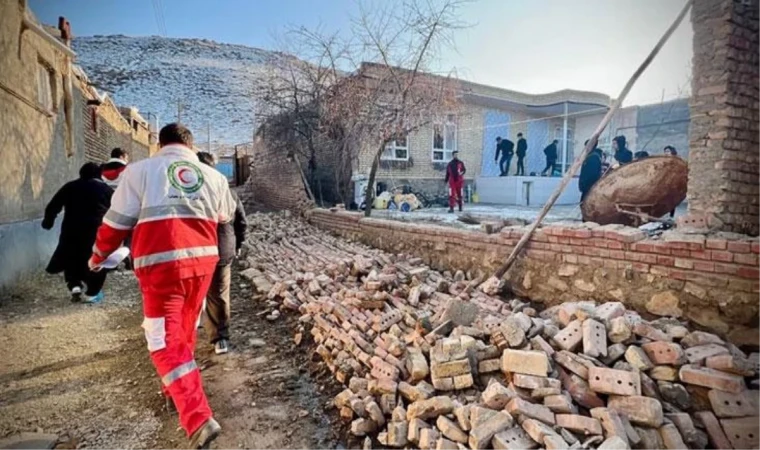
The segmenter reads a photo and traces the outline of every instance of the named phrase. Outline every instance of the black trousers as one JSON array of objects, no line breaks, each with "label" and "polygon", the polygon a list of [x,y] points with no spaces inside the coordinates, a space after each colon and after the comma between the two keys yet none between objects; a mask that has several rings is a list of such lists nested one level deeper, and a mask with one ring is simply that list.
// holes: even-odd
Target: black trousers
[{"label": "black trousers", "polygon": [[221,340],[229,340],[230,302],[231,264],[216,267],[209,290],[206,297],[206,320],[204,326],[209,336],[211,343],[213,344]]},{"label": "black trousers", "polygon": [[501,176],[509,175],[508,174],[510,169],[511,163],[512,155],[507,155],[509,156],[502,156],[502,157],[499,162],[500,172],[501,170]]},{"label": "black trousers", "polygon": [[544,169],[541,173],[544,174],[548,171],[546,170],[551,170],[549,173],[550,177],[553,173],[556,167],[556,159],[547,159],[546,167]]},{"label": "black trousers", "polygon": [[525,174],[524,161],[525,156],[518,156],[517,163],[517,173],[515,174],[524,176]]},{"label": "black trousers", "polygon": [[106,270],[101,270],[97,272],[90,271],[86,266],[82,267],[76,267],[66,268],[64,271],[64,278],[67,284],[69,291],[75,287],[83,288],[86,285],[85,295],[94,296],[99,293],[102,289],[106,280],[107,272]]}]

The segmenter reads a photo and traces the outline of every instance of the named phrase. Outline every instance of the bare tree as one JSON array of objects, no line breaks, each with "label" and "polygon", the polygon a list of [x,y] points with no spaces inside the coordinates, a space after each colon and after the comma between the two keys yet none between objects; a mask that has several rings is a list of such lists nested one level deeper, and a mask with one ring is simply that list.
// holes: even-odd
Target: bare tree
[{"label": "bare tree", "polygon": [[371,214],[373,186],[382,152],[391,141],[404,137],[436,120],[436,112],[455,110],[458,90],[456,79],[448,75],[435,75],[430,72],[442,48],[451,44],[451,32],[463,25],[457,20],[457,12],[465,0],[409,0],[400,5],[384,2],[360,5],[360,14],[353,20],[349,36],[301,28],[289,31],[286,37],[291,52],[298,55],[298,60],[283,54],[276,58],[256,93],[260,104],[265,106],[264,117],[290,117],[290,121],[279,121],[289,129],[282,135],[300,140],[310,162],[314,163],[318,150],[332,151],[340,159],[334,168],[343,178],[364,151],[373,157],[365,200],[367,217]]}]

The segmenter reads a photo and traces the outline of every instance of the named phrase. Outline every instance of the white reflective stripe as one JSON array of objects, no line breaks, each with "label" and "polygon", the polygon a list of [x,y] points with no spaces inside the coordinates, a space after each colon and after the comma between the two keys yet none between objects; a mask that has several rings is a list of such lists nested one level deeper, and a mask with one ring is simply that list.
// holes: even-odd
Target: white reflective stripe
[{"label": "white reflective stripe", "polygon": [[148,349],[151,352],[157,351],[166,348],[166,344],[165,339],[166,335],[165,326],[165,317],[153,318],[144,317],[142,327],[144,330],[147,343]]},{"label": "white reflective stripe", "polygon": [[172,204],[147,207],[141,209],[139,216],[139,222],[165,219],[170,218],[197,218],[209,220],[216,220],[215,214],[209,208],[206,203],[197,206],[184,204]]},{"label": "white reflective stripe", "polygon": [[134,259],[133,264],[135,269],[141,268],[161,263],[184,259],[197,257],[212,256],[218,255],[218,246],[204,246],[202,247],[195,247],[150,254]]},{"label": "white reflective stripe", "polygon": [[166,386],[170,386],[173,382],[197,369],[196,361],[192,360],[177,367],[162,377],[162,383]]},{"label": "white reflective stripe", "polygon": [[134,227],[137,223],[138,219],[120,213],[113,210],[114,209],[109,209],[103,219],[103,221],[113,228],[120,229],[130,229]]}]

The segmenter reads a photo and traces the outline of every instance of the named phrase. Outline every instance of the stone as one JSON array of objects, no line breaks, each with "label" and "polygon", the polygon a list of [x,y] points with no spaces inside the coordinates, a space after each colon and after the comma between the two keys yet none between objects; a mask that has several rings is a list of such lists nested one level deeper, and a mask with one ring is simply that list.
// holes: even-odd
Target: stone
[{"label": "stone", "polygon": [[502,355],[502,371],[505,373],[518,373],[541,376],[547,376],[549,369],[549,363],[546,353],[535,351],[529,351],[506,349]]},{"label": "stone", "polygon": [[755,416],[759,416],[758,406],[757,391],[747,391],[739,393],[733,393],[716,390],[709,390],[708,397],[714,413],[718,418],[729,418]]},{"label": "stone", "polygon": [[658,384],[660,394],[663,400],[676,406],[681,409],[686,410],[690,409],[692,405],[692,400],[690,395],[684,386],[680,384],[660,381]]},{"label": "stone", "polygon": [[641,378],[639,373],[635,372],[630,372],[598,367],[589,368],[589,387],[594,391],[600,393],[619,395],[625,396],[630,395],[637,396],[641,395]]},{"label": "stone", "polygon": [[622,316],[613,318],[609,321],[608,334],[609,340],[614,343],[621,343],[630,339],[632,335],[632,328],[626,318]]},{"label": "stone", "polygon": [[444,321],[451,321],[456,326],[469,326],[473,323],[480,313],[480,309],[477,304],[452,298],[448,302],[443,312],[441,320]]},{"label": "stone", "polygon": [[721,346],[726,344],[721,338],[714,334],[706,332],[700,331],[692,331],[686,336],[682,339],[680,343],[683,347],[688,348],[704,345],[711,344],[721,345]]},{"label": "stone", "polygon": [[724,419],[719,421],[728,439],[735,449],[755,449],[760,448],[760,433],[758,433],[758,423],[760,423],[760,417],[751,417],[731,419]]},{"label": "stone", "polygon": [[567,450],[570,448],[565,440],[560,436],[549,435],[544,437],[544,447],[548,450]]},{"label": "stone", "polygon": [[556,290],[563,292],[568,290],[569,288],[568,284],[558,278],[551,276],[546,283],[548,286]]},{"label": "stone", "polygon": [[551,425],[555,425],[555,417],[553,412],[548,408],[542,405],[534,404],[518,398],[512,398],[506,406],[506,411],[513,416],[522,416],[538,420]]},{"label": "stone", "polygon": [[730,329],[729,325],[719,313],[717,310],[705,308],[690,308],[686,316],[691,321],[708,329],[710,329],[722,334],[726,334]]},{"label": "stone", "polygon": [[683,313],[679,306],[680,300],[676,292],[672,291],[665,291],[654,294],[646,304],[646,310],[651,313],[659,316],[680,317]]},{"label": "stone", "polygon": [[425,420],[438,417],[443,414],[448,414],[452,412],[454,408],[454,404],[450,398],[446,396],[439,396],[428,399],[415,402],[410,405],[407,411],[407,420],[411,420],[417,418]]},{"label": "stone", "polygon": [[436,421],[436,426],[440,431],[442,435],[451,440],[457,442],[464,443],[468,443],[468,435],[455,423],[449,419],[444,416],[439,416]]},{"label": "stone", "polygon": [[557,414],[555,418],[557,426],[565,428],[571,431],[585,435],[600,435],[603,433],[601,424],[597,419],[574,414]]},{"label": "stone", "polygon": [[526,337],[525,331],[516,318],[512,317],[508,317],[501,325],[499,328],[510,347],[515,348],[521,347],[525,343]]},{"label": "stone", "polygon": [[405,421],[398,421],[396,422],[389,422],[387,429],[387,445],[391,447],[399,448],[403,447],[407,444],[408,438],[408,423]]},{"label": "stone", "polygon": [[408,433],[407,440],[415,444],[419,444],[421,432],[424,429],[429,429],[431,426],[424,421],[420,419],[413,419],[409,422],[408,429]]},{"label": "stone", "polygon": [[455,417],[457,421],[458,426],[464,431],[471,431],[470,412],[470,405],[465,405],[456,407],[453,412]]},{"label": "stone", "polygon": [[497,410],[503,409],[511,399],[515,397],[516,393],[505,387],[497,381],[492,379],[488,386],[483,392],[481,396],[481,400],[483,404],[492,409]]},{"label": "stone", "polygon": [[607,352],[607,356],[600,359],[604,364],[609,366],[613,364],[624,355],[627,348],[624,344],[620,343],[609,345]]},{"label": "stone", "polygon": [[471,449],[483,449],[489,446],[494,435],[512,426],[513,422],[513,418],[508,414],[502,411],[495,414],[483,423],[475,427],[471,430],[468,442]]},{"label": "stone", "polygon": [[579,278],[573,281],[574,287],[584,292],[591,293],[596,292],[596,286],[593,282],[589,282]]},{"label": "stone", "polygon": [[624,354],[625,358],[628,363],[637,370],[644,371],[648,370],[654,367],[654,365],[651,361],[647,355],[639,346],[632,345],[627,348],[625,355]]},{"label": "stone", "polygon": [[586,355],[597,358],[607,356],[607,335],[605,327],[603,324],[592,319],[587,319],[582,323],[583,346],[583,351]]},{"label": "stone", "polygon": [[419,448],[427,450],[428,449],[434,449],[436,445],[439,438],[439,432],[431,428],[425,428],[420,431]]},{"label": "stone", "polygon": [[616,411],[617,413],[625,415],[632,423],[648,427],[657,428],[661,425],[664,419],[662,407],[661,403],[657,400],[652,398],[640,396],[611,396],[608,402],[608,408]]},{"label": "stone", "polygon": [[407,347],[406,369],[410,377],[409,379],[411,383],[418,381],[423,380],[428,376],[429,372],[427,361],[421,350],[415,347]]},{"label": "stone", "polygon": [[741,377],[712,369],[699,367],[690,365],[681,366],[679,373],[679,377],[682,382],[686,383],[729,392],[738,393],[742,392],[745,388],[744,380]]},{"label": "stone", "polygon": [[559,267],[557,274],[561,277],[571,277],[575,275],[579,270],[579,267],[576,265],[564,264]]},{"label": "stone", "polygon": [[576,350],[583,340],[582,326],[582,322],[576,319],[572,321],[563,329],[552,338],[556,345],[564,350],[572,352]]},{"label": "stone", "polygon": [[373,420],[362,418],[358,418],[351,423],[351,433],[356,436],[361,437],[365,436],[375,431],[377,426]]},{"label": "stone", "polygon": [[618,436],[613,436],[606,439],[597,449],[602,450],[630,450],[628,443]]},{"label": "stone", "polygon": [[649,371],[649,376],[655,380],[662,381],[678,381],[678,369],[674,367],[670,366],[656,366]]},{"label": "stone", "polygon": [[684,351],[680,345],[670,342],[654,341],[656,342],[646,343],[641,346],[642,349],[653,363],[657,365],[682,365],[685,361]]},{"label": "stone", "polygon": [[635,447],[642,449],[664,449],[664,444],[661,436],[658,429],[650,428],[646,428],[634,427],[635,430],[640,439],[640,443]]}]

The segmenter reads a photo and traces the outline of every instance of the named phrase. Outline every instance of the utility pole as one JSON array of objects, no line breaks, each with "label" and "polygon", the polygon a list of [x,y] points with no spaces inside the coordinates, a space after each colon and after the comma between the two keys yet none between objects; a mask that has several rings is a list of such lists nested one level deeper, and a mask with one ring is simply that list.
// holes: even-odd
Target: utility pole
[{"label": "utility pole", "polygon": [[211,142],[210,127],[210,123],[207,123],[207,152],[210,153],[211,153]]},{"label": "utility pole", "polygon": [[181,102],[181,99],[178,98],[177,103],[177,123],[180,124],[181,122],[181,118],[182,108],[183,106]]}]

